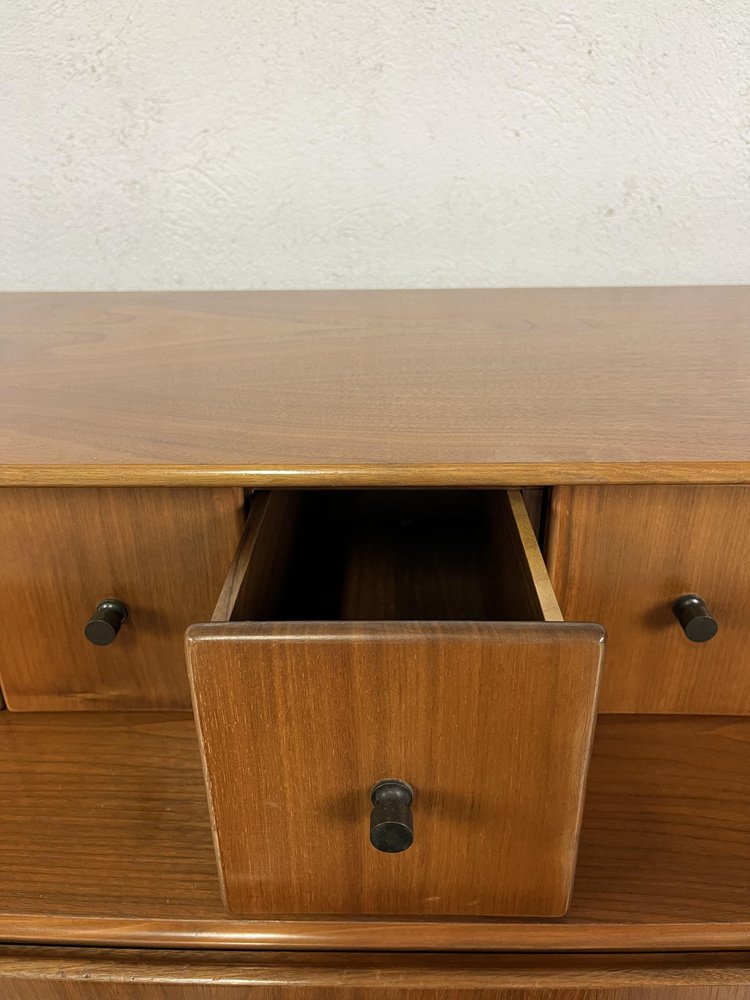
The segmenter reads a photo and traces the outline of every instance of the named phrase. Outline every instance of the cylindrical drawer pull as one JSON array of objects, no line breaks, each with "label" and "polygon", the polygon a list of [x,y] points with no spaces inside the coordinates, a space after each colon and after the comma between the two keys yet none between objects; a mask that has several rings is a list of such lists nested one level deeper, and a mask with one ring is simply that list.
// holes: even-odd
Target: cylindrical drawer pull
[{"label": "cylindrical drawer pull", "polygon": [[387,779],[378,782],[371,790],[371,799],[373,806],[370,823],[370,841],[374,848],[385,853],[399,853],[410,847],[413,841],[413,820],[411,808],[413,797],[413,790],[407,783],[397,780]]},{"label": "cylindrical drawer pull", "polygon": [[100,602],[97,606],[94,613],[84,627],[84,633],[87,639],[92,643],[99,646],[109,645],[114,641],[121,627],[128,615],[127,607],[120,600],[109,598]]},{"label": "cylindrical drawer pull", "polygon": [[694,594],[687,594],[679,598],[673,605],[673,611],[688,639],[694,642],[704,642],[714,637],[718,630],[718,623],[708,610],[704,601],[698,596]]}]

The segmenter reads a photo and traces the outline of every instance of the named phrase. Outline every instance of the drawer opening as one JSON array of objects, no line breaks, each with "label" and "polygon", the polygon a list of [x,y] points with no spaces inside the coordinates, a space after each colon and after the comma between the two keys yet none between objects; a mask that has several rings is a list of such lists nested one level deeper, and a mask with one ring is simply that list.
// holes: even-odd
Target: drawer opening
[{"label": "drawer opening", "polygon": [[253,497],[248,521],[213,616],[212,621],[563,621],[521,493],[516,490],[325,490],[257,492]]}]

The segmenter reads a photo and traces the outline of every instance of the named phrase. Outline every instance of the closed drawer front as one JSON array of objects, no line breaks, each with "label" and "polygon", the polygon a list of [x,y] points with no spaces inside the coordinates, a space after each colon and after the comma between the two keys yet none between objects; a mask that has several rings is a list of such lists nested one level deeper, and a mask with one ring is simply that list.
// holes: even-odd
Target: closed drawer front
[{"label": "closed drawer front", "polygon": [[563,915],[569,901],[603,648],[603,631],[596,625],[563,622],[520,494],[503,492],[339,492],[256,494],[244,534],[211,623],[189,628],[186,648],[225,901],[231,911],[249,914],[370,914]]},{"label": "closed drawer front", "polygon": [[[750,621],[750,486],[587,486],[557,488],[553,491],[548,552],[551,578],[566,616],[591,618],[604,624],[608,635],[607,663],[599,709],[608,712],[712,714],[747,714],[750,710],[750,653],[747,641]],[[698,595],[719,627],[708,641],[690,641],[673,610],[676,600],[687,595]],[[696,637],[705,639],[712,631],[697,629]]]},{"label": "closed drawer front", "polygon": [[[187,624],[204,617],[213,604],[242,527],[243,494],[237,489],[55,489],[0,489],[0,618],[3,623],[3,652],[0,669],[3,690],[9,709],[31,711],[107,709],[180,709],[189,707],[190,701],[181,640]],[[101,603],[114,597],[127,610],[124,621],[106,610],[96,610]],[[96,646],[83,632],[91,617],[99,619],[89,629],[91,637],[109,644]]]}]

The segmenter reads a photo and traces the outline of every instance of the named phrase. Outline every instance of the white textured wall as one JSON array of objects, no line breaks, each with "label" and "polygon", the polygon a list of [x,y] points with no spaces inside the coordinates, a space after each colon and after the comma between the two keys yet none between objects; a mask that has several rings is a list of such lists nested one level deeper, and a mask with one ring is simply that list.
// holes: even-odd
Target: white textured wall
[{"label": "white textured wall", "polygon": [[523,0],[5,0],[0,25],[0,117],[2,121],[0,287],[7,289],[250,288],[743,282],[750,279],[750,0],[587,0],[564,4]]}]

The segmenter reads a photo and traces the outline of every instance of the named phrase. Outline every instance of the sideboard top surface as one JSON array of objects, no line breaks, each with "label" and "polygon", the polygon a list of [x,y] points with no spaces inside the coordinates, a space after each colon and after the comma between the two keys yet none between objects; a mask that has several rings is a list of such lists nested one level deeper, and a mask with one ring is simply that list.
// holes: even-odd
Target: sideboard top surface
[{"label": "sideboard top surface", "polygon": [[656,288],[265,292],[6,293],[0,296],[0,485],[421,485],[512,485],[587,482],[750,482],[750,286]]}]

